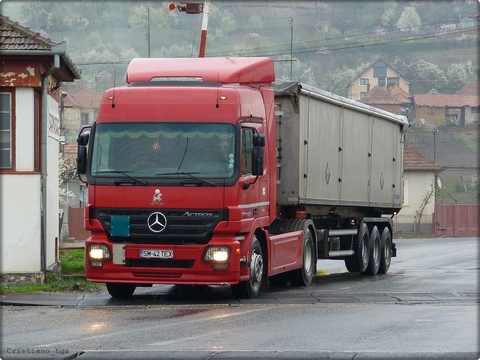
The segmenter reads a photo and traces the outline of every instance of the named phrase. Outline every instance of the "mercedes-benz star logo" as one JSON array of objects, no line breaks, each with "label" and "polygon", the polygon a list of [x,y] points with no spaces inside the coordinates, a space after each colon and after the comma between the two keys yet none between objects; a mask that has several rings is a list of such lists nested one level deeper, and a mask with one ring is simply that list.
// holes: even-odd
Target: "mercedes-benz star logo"
[{"label": "mercedes-benz star logo", "polygon": [[154,212],[149,216],[147,220],[147,224],[149,228],[152,232],[158,233],[163,231],[166,228],[167,222],[166,216],[163,213],[159,212]]}]

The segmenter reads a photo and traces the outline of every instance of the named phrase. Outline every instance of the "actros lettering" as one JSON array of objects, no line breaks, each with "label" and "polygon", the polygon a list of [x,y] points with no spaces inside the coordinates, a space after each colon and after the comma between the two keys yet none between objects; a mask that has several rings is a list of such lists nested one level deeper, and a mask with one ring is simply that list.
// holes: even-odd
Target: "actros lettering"
[{"label": "actros lettering", "polygon": [[191,217],[213,217],[214,215],[213,213],[209,213],[193,212],[186,212],[182,215],[184,216]]}]

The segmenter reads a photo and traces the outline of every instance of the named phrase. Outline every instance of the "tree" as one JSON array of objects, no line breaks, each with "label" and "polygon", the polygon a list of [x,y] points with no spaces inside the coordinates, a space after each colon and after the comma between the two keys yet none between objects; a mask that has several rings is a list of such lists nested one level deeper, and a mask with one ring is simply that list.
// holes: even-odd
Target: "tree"
[{"label": "tree", "polygon": [[381,18],[381,25],[382,25],[390,29],[393,29],[395,25],[395,21],[396,13],[398,5],[396,1],[390,1],[385,4],[386,9]]},{"label": "tree", "polygon": [[448,66],[445,72],[447,80],[447,90],[452,93],[457,91],[467,84],[470,81],[478,81],[477,77],[478,65],[474,65],[472,61],[465,61],[467,62],[455,63]]},{"label": "tree", "polygon": [[411,28],[416,28],[420,26],[421,24],[421,20],[420,16],[416,13],[415,7],[406,7],[403,11],[401,15],[396,24],[396,27],[402,31],[410,31],[413,29]]},{"label": "tree", "polygon": [[59,201],[60,205],[66,204],[69,198],[74,198],[74,193],[70,191],[63,187],[63,184],[68,182],[77,178],[75,166],[72,161],[66,161],[62,154],[59,154]]}]

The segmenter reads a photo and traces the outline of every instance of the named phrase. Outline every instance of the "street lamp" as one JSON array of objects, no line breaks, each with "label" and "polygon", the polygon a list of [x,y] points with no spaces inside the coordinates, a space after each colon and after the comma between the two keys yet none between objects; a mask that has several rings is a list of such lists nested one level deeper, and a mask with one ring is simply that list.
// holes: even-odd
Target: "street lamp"
[{"label": "street lamp", "polygon": [[59,122],[60,141],[61,149],[62,154],[63,152],[63,148],[62,143],[65,144],[64,130],[63,123],[64,107],[65,109],[64,101],[67,96],[68,95],[66,91],[62,91],[60,98],[60,103]]}]

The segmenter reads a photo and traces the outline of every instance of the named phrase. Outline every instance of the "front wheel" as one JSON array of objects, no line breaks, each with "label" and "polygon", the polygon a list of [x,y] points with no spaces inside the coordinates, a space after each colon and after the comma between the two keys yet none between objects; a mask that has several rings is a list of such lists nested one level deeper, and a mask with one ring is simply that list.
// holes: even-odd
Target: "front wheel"
[{"label": "front wheel", "polygon": [[254,235],[252,240],[252,244],[250,256],[250,270],[249,272],[250,276],[249,280],[241,282],[237,284],[232,285],[232,291],[235,297],[240,298],[245,298],[252,299],[257,298],[260,294],[262,288],[262,284],[266,273],[264,257],[261,245],[256,236]]},{"label": "front wheel", "polygon": [[115,298],[127,298],[133,295],[134,292],[136,288],[136,286],[132,284],[116,283],[106,283],[107,290],[110,295]]},{"label": "front wheel", "polygon": [[302,221],[299,224],[298,230],[304,230],[303,255],[303,260],[302,267],[299,269],[294,271],[291,279],[293,284],[299,286],[310,286],[312,282],[314,276],[316,272],[316,263],[317,259],[315,247],[314,238],[312,231],[313,223],[310,221]]}]

